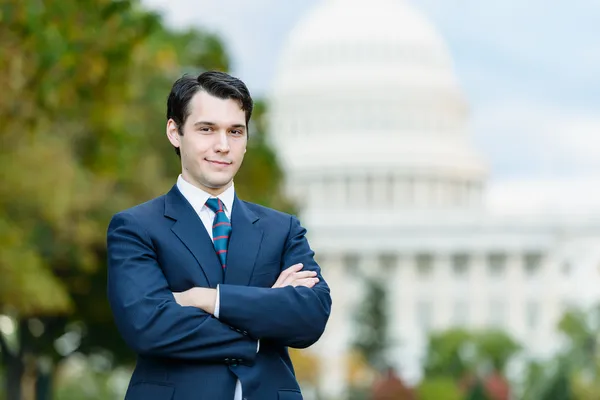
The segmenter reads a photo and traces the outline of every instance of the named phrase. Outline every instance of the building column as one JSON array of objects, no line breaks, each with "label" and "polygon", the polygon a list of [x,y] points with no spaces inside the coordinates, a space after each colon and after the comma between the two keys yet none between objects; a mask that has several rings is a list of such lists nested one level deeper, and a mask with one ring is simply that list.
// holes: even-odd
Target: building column
[{"label": "building column", "polygon": [[510,296],[507,296],[507,303],[508,316],[506,329],[515,335],[515,339],[521,340],[527,337],[528,333],[526,319],[528,300],[525,295],[524,279],[526,279],[523,268],[522,258],[519,253],[507,253],[506,270],[506,287],[510,289]]},{"label": "building column", "polygon": [[451,256],[448,253],[440,252],[438,253],[433,253],[433,269],[434,273],[433,278],[432,303],[439,306],[434,308],[433,325],[433,330],[441,330],[449,328],[452,324],[453,308],[455,297],[450,289],[454,286],[455,277],[453,275]]},{"label": "building column", "polygon": [[475,251],[472,255],[472,266],[470,269],[470,278],[471,298],[472,313],[471,328],[479,329],[486,326],[488,319],[487,317],[489,305],[489,293],[486,292],[489,287],[488,267],[487,252],[479,250],[481,251]]}]

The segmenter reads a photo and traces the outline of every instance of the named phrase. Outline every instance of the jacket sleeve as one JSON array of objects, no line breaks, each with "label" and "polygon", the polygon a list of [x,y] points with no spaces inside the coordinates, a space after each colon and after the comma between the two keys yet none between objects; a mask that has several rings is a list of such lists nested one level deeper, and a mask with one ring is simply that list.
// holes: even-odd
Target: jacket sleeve
[{"label": "jacket sleeve", "polygon": [[107,234],[108,260],[108,273],[107,294],[116,325],[126,343],[139,355],[211,362],[253,362],[256,356],[257,341],[235,330],[212,316],[194,307],[183,307],[176,303],[167,281],[157,260],[156,252],[150,236],[131,214],[124,212],[114,215],[109,225]]},{"label": "jacket sleeve", "polygon": [[316,271],[319,282],[312,288],[303,287],[263,288],[220,284],[220,320],[250,333],[253,337],[273,340],[286,346],[298,348],[305,348],[315,343],[323,333],[330,314],[332,301],[329,288],[322,275],[320,268],[314,260],[314,255],[305,236],[306,231],[295,217],[291,217],[290,227],[283,254],[283,265],[290,266],[299,263],[303,263],[303,270]]}]

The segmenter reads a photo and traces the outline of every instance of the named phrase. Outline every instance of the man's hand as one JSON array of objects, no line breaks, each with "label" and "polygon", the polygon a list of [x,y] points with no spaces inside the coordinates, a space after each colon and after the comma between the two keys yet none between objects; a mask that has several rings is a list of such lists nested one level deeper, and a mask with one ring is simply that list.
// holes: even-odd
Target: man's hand
[{"label": "man's hand", "polygon": [[195,287],[183,292],[173,293],[174,296],[177,303],[182,306],[194,307],[199,308],[210,314],[214,314],[217,290],[215,289],[199,287]]},{"label": "man's hand", "polygon": [[303,264],[299,263],[301,264],[296,264],[288,268],[282,272],[275,283],[271,288],[281,288],[287,286],[303,286],[311,288],[320,280],[315,276],[317,275],[315,271],[301,271]]}]

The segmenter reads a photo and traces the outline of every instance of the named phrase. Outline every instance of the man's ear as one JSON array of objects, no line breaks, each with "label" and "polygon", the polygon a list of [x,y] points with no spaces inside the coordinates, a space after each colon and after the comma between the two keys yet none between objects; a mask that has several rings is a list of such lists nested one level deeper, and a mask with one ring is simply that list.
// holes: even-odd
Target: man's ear
[{"label": "man's ear", "polygon": [[178,127],[175,121],[171,119],[169,119],[166,126],[166,133],[169,140],[171,144],[175,147],[179,148],[180,146],[180,136],[179,132]]}]

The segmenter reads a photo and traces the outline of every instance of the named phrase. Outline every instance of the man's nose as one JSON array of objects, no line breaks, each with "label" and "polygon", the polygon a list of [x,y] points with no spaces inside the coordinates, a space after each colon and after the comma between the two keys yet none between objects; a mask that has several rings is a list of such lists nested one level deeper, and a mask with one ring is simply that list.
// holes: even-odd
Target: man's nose
[{"label": "man's nose", "polygon": [[228,136],[226,132],[220,132],[218,136],[218,141],[216,145],[216,150],[219,152],[227,152],[231,149],[230,148],[228,140]]}]

